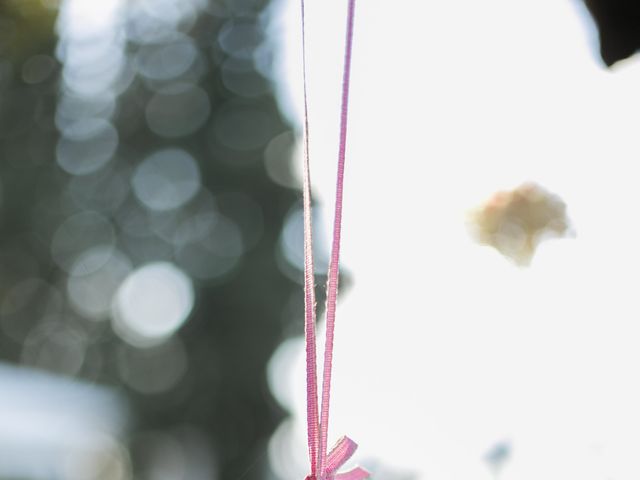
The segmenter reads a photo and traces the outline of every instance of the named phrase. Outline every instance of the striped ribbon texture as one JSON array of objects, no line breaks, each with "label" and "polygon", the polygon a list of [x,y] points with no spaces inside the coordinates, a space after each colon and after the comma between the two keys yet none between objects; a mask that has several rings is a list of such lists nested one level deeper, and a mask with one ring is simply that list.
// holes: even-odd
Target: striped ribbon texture
[{"label": "striped ribbon texture", "polygon": [[326,337],[324,357],[321,405],[320,414],[318,410],[318,383],[317,379],[315,322],[316,318],[316,305],[312,243],[312,214],[309,143],[309,114],[308,109],[305,34],[305,1],[301,0],[303,69],[304,121],[303,198],[304,234],[304,278],[306,355],[307,369],[307,423],[310,470],[307,480],[361,480],[369,477],[369,472],[358,467],[345,473],[337,473],[341,466],[353,455],[357,448],[357,444],[347,437],[342,437],[328,454],[327,444],[336,305],[338,286],[345,155],[346,151],[348,106],[355,8],[355,0],[348,0],[347,22],[342,89],[336,196],[332,246],[327,285],[326,322]]}]

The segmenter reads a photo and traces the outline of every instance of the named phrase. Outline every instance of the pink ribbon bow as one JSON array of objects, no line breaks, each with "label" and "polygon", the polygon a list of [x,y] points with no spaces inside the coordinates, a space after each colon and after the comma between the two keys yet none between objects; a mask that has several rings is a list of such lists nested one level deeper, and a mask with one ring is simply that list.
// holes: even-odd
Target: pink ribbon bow
[{"label": "pink ribbon bow", "polygon": [[[359,467],[354,468],[348,472],[342,473],[337,473],[337,470],[356,452],[357,445],[354,441],[344,435],[336,444],[327,457],[327,463],[324,478],[340,480],[359,480],[369,478],[369,473],[365,470]],[[317,480],[314,475],[308,475],[305,480]]]},{"label": "pink ribbon bow", "polygon": [[318,416],[318,401],[316,363],[316,337],[315,332],[316,306],[312,244],[311,188],[309,161],[309,131],[306,71],[304,1],[301,0],[302,26],[304,107],[304,154],[303,173],[304,251],[305,335],[307,371],[307,420],[308,442],[311,471],[306,480],[361,480],[369,477],[369,472],[358,467],[345,473],[337,472],[357,449],[357,444],[347,437],[342,437],[327,455],[327,441],[332,361],[337,292],[338,288],[342,206],[346,144],[349,88],[355,5],[355,0],[348,0],[347,27],[343,76],[335,211],[332,247],[327,286],[326,329],[322,391],[321,412]]}]

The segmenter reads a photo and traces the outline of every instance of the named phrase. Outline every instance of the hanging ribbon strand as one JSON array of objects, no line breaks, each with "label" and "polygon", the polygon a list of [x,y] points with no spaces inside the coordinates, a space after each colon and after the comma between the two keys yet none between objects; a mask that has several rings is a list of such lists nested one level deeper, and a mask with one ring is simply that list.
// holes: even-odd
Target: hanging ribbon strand
[{"label": "hanging ribbon strand", "polygon": [[326,327],[326,337],[324,357],[321,406],[320,417],[318,413],[318,390],[316,356],[316,337],[315,332],[316,306],[312,244],[312,220],[309,139],[309,120],[306,73],[305,24],[305,2],[301,0],[303,67],[304,123],[303,196],[304,224],[304,282],[305,304],[305,330],[307,373],[307,420],[308,442],[311,474],[307,476],[307,480],[361,480],[369,477],[369,472],[359,467],[345,473],[337,473],[343,464],[353,455],[357,448],[357,444],[347,437],[342,437],[327,455],[327,445],[336,306],[338,286],[345,154],[346,148],[349,90],[355,8],[355,0],[348,0],[348,7],[342,90],[336,197],[332,247],[327,284]]},{"label": "hanging ribbon strand", "polygon": [[303,76],[304,122],[303,194],[304,253],[305,336],[307,372],[307,424],[308,442],[311,471],[315,473],[317,471],[319,426],[318,421],[318,403],[317,386],[316,347],[315,325],[316,319],[316,306],[314,272],[314,264],[312,248],[312,219],[309,147],[309,122],[306,73],[305,16],[304,0],[301,1],[302,35]]}]

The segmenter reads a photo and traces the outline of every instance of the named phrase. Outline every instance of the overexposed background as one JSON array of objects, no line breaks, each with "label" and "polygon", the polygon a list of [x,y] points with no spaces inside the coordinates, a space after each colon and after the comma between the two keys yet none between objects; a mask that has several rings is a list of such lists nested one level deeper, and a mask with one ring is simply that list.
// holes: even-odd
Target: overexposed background
[{"label": "overexposed background", "polygon": [[[636,479],[640,473],[640,389],[636,388],[640,357],[640,305],[636,294],[640,257],[637,121],[640,62],[635,58],[606,71],[598,58],[594,28],[581,3],[567,0],[422,2],[361,0],[357,6],[344,217],[343,266],[353,275],[354,285],[341,299],[337,320],[330,442],[347,433],[361,445],[357,461],[378,471],[378,477],[453,480],[494,478],[486,455],[502,443],[510,451],[499,479]],[[514,188],[525,181],[535,181],[565,200],[576,238],[543,242],[530,268],[519,269],[491,249],[474,244],[465,228],[465,213],[499,189]],[[346,1],[307,2],[313,192],[328,213],[332,210]],[[294,412],[271,439],[270,457],[274,470],[284,478],[301,478],[306,474],[303,340],[292,340],[282,345],[270,364],[271,386],[281,403]],[[280,45],[275,73],[283,112],[301,125],[301,96],[299,1],[280,0],[271,33]],[[331,215],[323,215],[324,236],[328,238]]]}]

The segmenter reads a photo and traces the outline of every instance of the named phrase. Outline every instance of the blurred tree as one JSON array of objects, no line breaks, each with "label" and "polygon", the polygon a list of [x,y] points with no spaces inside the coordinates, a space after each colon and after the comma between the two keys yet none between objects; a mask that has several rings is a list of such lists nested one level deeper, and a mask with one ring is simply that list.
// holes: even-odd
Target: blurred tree
[{"label": "blurred tree", "polygon": [[[290,147],[281,138],[293,138],[277,107],[267,74],[271,53],[263,31],[266,1],[144,1],[120,4],[116,21],[105,27],[107,15],[100,13],[103,31],[68,33],[85,19],[73,18],[59,25],[59,42],[54,30],[57,11],[40,0],[11,0],[0,3],[0,359],[122,388],[132,405],[131,451],[135,478],[153,479],[154,462],[167,455],[158,439],[169,436],[179,443],[188,429],[197,431],[209,458],[215,458],[221,479],[265,479],[265,443],[284,414],[270,396],[264,370],[270,356],[302,312],[300,286],[282,270],[278,244],[285,218],[299,194],[272,181],[265,168],[264,151],[269,146],[271,155],[290,156]],[[189,319],[174,337],[144,345],[109,321],[118,285],[145,264],[162,261],[174,264],[195,282],[196,302]],[[195,450],[185,439],[182,458],[188,463]],[[69,0],[60,3],[63,10],[74,2]]]}]

